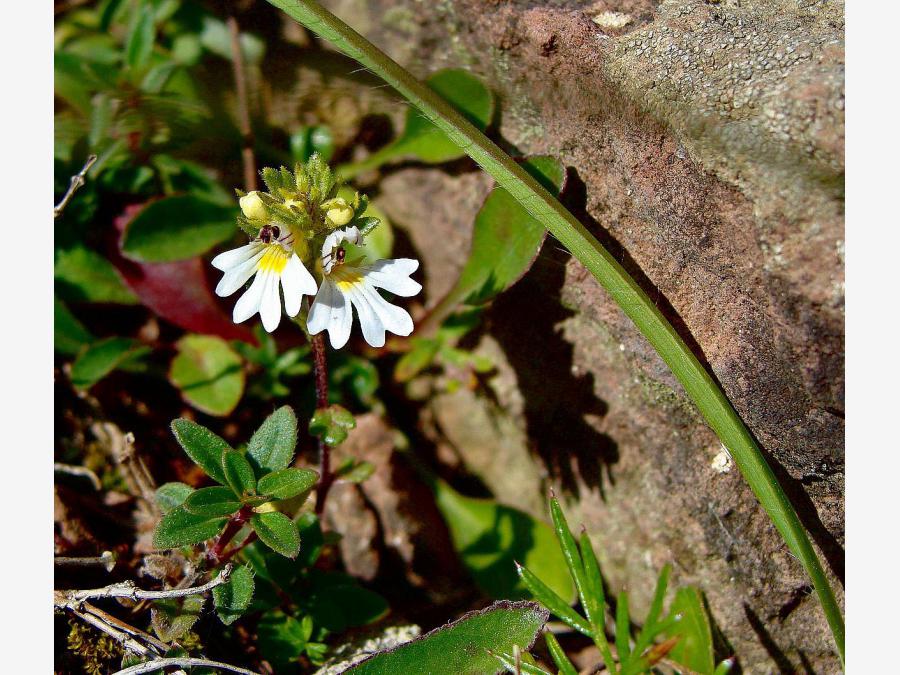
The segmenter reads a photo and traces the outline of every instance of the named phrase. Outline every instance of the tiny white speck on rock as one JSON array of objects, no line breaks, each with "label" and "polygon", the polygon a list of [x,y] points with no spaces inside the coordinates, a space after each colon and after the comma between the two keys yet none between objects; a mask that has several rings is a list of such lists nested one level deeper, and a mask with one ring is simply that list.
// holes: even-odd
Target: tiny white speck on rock
[{"label": "tiny white speck on rock", "polygon": [[713,459],[711,463],[711,468],[718,473],[726,473],[730,472],[733,465],[733,461],[727,449],[722,445],[720,450]]}]

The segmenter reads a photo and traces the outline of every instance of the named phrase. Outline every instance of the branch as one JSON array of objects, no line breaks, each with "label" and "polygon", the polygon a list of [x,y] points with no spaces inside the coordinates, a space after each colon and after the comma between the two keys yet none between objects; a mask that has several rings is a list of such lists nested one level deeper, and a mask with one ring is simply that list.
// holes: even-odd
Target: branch
[{"label": "branch", "polygon": [[150,673],[168,667],[176,666],[179,667],[201,667],[212,668],[241,674],[242,675],[259,675],[253,671],[248,670],[231,665],[206,659],[182,657],[184,658],[166,658],[154,659],[145,663],[135,665],[116,672],[114,675],[139,675],[145,673]]},{"label": "branch", "polygon": [[103,567],[107,572],[111,572],[115,566],[116,562],[114,554],[110,551],[104,551],[100,556],[88,557],[70,557],[58,556],[54,557],[54,567],[85,567],[96,566]]},{"label": "branch", "polygon": [[99,598],[127,598],[132,600],[145,599],[151,600],[182,597],[204,593],[228,581],[233,565],[228,564],[210,581],[200,586],[189,588],[152,591],[139,589],[130,581],[110,585],[102,588],[85,590],[55,591],[54,607],[75,609],[81,605],[84,600]]},{"label": "branch", "polygon": [[93,165],[98,159],[97,155],[91,154],[88,157],[83,167],[79,173],[71,177],[68,189],[59,203],[54,208],[54,219],[61,215],[63,211],[78,189],[85,184],[85,178],[87,173]]}]

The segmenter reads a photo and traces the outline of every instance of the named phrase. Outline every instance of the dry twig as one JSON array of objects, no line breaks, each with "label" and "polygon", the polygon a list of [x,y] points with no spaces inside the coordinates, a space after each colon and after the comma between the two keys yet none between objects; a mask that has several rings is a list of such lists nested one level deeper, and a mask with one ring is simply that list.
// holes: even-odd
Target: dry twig
[{"label": "dry twig", "polygon": [[218,586],[227,582],[232,570],[232,564],[227,564],[212,580],[200,586],[153,591],[140,589],[131,581],[122,582],[95,589],[81,590],[55,591],[54,604],[56,608],[78,608],[85,600],[101,598],[127,598],[133,600],[145,599],[153,600],[182,597],[204,593]]},{"label": "dry twig", "polygon": [[54,208],[54,219],[61,215],[63,211],[74,195],[77,190],[85,184],[85,178],[87,173],[93,165],[98,159],[97,155],[91,154],[88,157],[83,167],[79,173],[71,177],[69,187],[61,200]]},{"label": "dry twig", "polygon": [[166,667],[204,667],[217,669],[230,672],[238,673],[242,675],[259,675],[253,671],[248,670],[228,664],[205,659],[183,657],[185,658],[164,658],[154,659],[145,663],[135,665],[119,671],[113,675],[139,675],[156,671]]}]

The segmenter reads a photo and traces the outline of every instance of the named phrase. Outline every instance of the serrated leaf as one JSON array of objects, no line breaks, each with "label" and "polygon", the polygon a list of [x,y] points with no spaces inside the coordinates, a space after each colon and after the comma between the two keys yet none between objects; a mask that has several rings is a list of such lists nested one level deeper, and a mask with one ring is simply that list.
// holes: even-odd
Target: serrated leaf
[{"label": "serrated leaf", "polygon": [[455,549],[478,586],[486,593],[495,598],[528,597],[528,592],[516,573],[515,562],[523,563],[556,593],[568,602],[575,598],[575,590],[572,580],[567,572],[565,559],[559,549],[553,528],[521,511],[490,500],[473,498],[461,495],[442,480],[436,479],[433,485],[437,504],[449,528]]},{"label": "serrated leaf", "polygon": [[279,512],[269,512],[253,515],[250,522],[259,539],[273,550],[278,553],[289,558],[296,558],[300,548],[300,538],[296,524],[285,515]]},{"label": "serrated leaf", "polygon": [[205,427],[185,418],[178,418],[171,423],[171,428],[178,442],[192,461],[203,469],[206,474],[222,485],[226,484],[225,474],[222,468],[222,456],[225,451],[231,449],[230,445],[223,439]]},{"label": "serrated leaf", "polygon": [[344,672],[355,675],[393,675],[397,673],[428,673],[432,675],[457,675],[461,673],[494,673],[499,669],[496,660],[489,652],[512,653],[517,645],[523,652],[529,649],[548,617],[546,610],[531,602],[498,602],[484,610],[467,614],[458,620],[390,650],[373,655]]},{"label": "serrated leaf", "polygon": [[127,35],[125,49],[125,62],[130,69],[135,70],[142,68],[147,62],[152,53],[155,37],[155,18],[152,6],[146,5],[134,14],[134,19]]},{"label": "serrated leaf", "polygon": [[160,549],[169,549],[203,542],[215,536],[220,532],[226,521],[224,518],[210,518],[189,513],[183,505],[172,509],[162,517],[155,531],[153,542],[154,547]]},{"label": "serrated leaf", "polygon": [[155,498],[156,502],[163,514],[167,513],[173,509],[182,505],[190,494],[194,492],[194,488],[180,482],[170,482],[164,484],[158,488],[155,493]]},{"label": "serrated leaf", "polygon": [[186,510],[191,514],[210,518],[217,517],[229,516],[240,509],[241,505],[230,488],[219,486],[200,488],[192,492],[183,503]]},{"label": "serrated leaf", "polygon": [[121,365],[149,353],[150,349],[133,339],[121,337],[111,337],[99,341],[90,345],[79,354],[72,366],[70,375],[73,385],[79,389],[88,389]]},{"label": "serrated leaf", "polygon": [[153,628],[160,640],[164,642],[172,642],[181,638],[190,630],[199,618],[205,601],[205,595],[193,595],[180,598],[165,599],[153,601],[151,609],[151,621]]},{"label": "serrated leaf", "polygon": [[108,303],[131,305],[140,303],[138,298],[128,289],[112,264],[104,257],[95,251],[79,246],[70,249],[57,251],[54,267],[54,276],[56,291],[61,298],[73,302]]},{"label": "serrated leaf", "polygon": [[214,588],[212,593],[217,614],[224,624],[229,625],[238,619],[249,607],[252,599],[255,585],[254,576],[250,568],[246,566],[241,566],[234,569],[226,583]]},{"label": "serrated leaf", "polygon": [[149,203],[132,219],[125,230],[121,245],[122,252],[129,258],[138,262],[170,262],[188,259],[207,252],[216,245],[232,237],[236,229],[237,208],[192,195],[180,195],[160,199]]},{"label": "serrated leaf", "polygon": [[222,338],[206,335],[186,335],[176,343],[177,353],[170,365],[169,378],[173,385],[178,388],[186,401],[197,409],[215,416],[226,416],[235,408],[244,392],[245,374],[241,356]]},{"label": "serrated leaf", "polygon": [[258,472],[270,472],[286,468],[290,463],[293,457],[297,439],[298,427],[296,416],[293,410],[290,406],[285,405],[270,414],[253,435],[247,446],[247,458]]},{"label": "serrated leaf", "polygon": [[227,484],[238,498],[256,494],[256,478],[253,469],[243,454],[235,450],[230,449],[223,452],[222,459],[223,470]]},{"label": "serrated leaf", "polygon": [[259,493],[279,499],[287,499],[312,489],[316,484],[319,478],[318,472],[310,469],[288,468],[272,472],[262,477],[258,482],[257,488]]},{"label": "serrated leaf", "polygon": [[700,591],[693,587],[687,586],[677,590],[670,609],[670,617],[680,615],[680,619],[668,633],[671,637],[679,637],[678,641],[667,657],[697,673],[712,673],[715,668],[713,653],[712,635],[709,619],[706,613]]},{"label": "serrated leaf", "polygon": [[309,423],[309,429],[311,434],[320,438],[326,445],[335,446],[346,440],[350,430],[356,426],[355,419],[352,414],[340,405],[333,404],[325,408],[320,408],[316,410]]}]

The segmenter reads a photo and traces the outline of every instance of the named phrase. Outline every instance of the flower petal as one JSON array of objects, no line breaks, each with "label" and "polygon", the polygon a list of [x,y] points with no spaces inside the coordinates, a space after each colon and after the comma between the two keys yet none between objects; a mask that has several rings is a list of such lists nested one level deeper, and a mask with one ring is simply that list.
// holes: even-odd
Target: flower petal
[{"label": "flower petal", "polygon": [[361,282],[356,284],[347,284],[345,292],[356,309],[364,337],[367,343],[374,347],[382,347],[385,343],[385,327],[372,306]]},{"label": "flower petal", "polygon": [[317,288],[315,280],[302,263],[297,255],[293,253],[281,274],[281,281],[284,297],[285,308],[288,315],[292,317],[297,315],[301,308],[303,295],[316,295]]},{"label": "flower petal", "polygon": [[274,331],[280,323],[282,312],[281,296],[279,290],[279,275],[275,273],[266,273],[266,279],[265,286],[261,297],[260,310],[259,310],[263,325],[266,331],[270,333]]},{"label": "flower petal", "polygon": [[330,273],[334,265],[335,261],[332,254],[342,241],[348,241],[353,244],[362,245],[362,236],[356,226],[333,231],[326,238],[323,244],[322,251],[322,257],[323,267],[326,274]]},{"label": "flower petal", "polygon": [[257,241],[253,241],[239,248],[224,252],[216,256],[211,262],[212,266],[222,271],[226,271],[248,260],[265,247],[264,243]]},{"label": "flower petal", "polygon": [[260,248],[252,257],[241,263],[227,270],[216,287],[215,291],[218,296],[223,297],[227,297],[243,286],[252,275],[256,272],[259,261],[265,252],[265,248]]},{"label": "flower petal", "polygon": [[320,287],[309,313],[307,328],[311,334],[315,335],[327,329],[332,347],[336,349],[343,347],[348,341],[352,324],[352,309],[348,300],[337,288],[333,281],[326,278]]},{"label": "flower petal", "polygon": [[259,311],[260,304],[266,281],[267,275],[261,273],[257,273],[250,287],[239,299],[235,305],[233,312],[233,319],[235,323],[240,323],[248,319]]},{"label": "flower petal", "polygon": [[405,259],[396,259],[380,260],[370,266],[363,268],[364,275],[374,286],[382,288],[393,294],[404,297],[410,297],[420,293],[422,285],[408,277],[419,267],[419,260],[403,258]]},{"label": "flower petal", "polygon": [[387,302],[367,280],[362,284],[360,289],[377,315],[386,330],[401,336],[407,336],[412,333],[414,326],[411,316],[405,309]]}]

